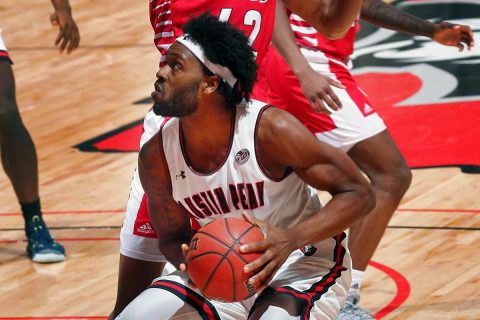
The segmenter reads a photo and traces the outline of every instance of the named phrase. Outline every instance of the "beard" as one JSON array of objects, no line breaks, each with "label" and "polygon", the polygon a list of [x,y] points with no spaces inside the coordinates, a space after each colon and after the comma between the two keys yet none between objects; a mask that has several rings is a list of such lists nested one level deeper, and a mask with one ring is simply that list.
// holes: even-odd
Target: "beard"
[{"label": "beard", "polygon": [[201,81],[197,81],[186,85],[174,91],[174,92],[170,98],[159,102],[155,101],[153,108],[154,113],[157,115],[167,117],[180,117],[187,116],[191,114],[198,109],[198,89]]}]

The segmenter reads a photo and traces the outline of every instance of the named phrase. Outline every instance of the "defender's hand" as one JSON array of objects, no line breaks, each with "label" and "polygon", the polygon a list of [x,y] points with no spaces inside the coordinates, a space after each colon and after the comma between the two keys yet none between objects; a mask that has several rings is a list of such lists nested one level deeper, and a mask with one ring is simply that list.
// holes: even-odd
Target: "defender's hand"
[{"label": "defender's hand", "polygon": [[441,44],[448,46],[455,46],[460,49],[458,51],[463,51],[465,44],[470,51],[474,44],[474,38],[472,30],[469,26],[454,24],[447,22],[443,22],[435,25],[435,30],[432,37],[433,40]]},{"label": "defender's hand", "polygon": [[263,251],[264,253],[261,257],[245,266],[243,271],[246,273],[254,272],[254,275],[249,279],[249,283],[253,285],[257,291],[263,290],[270,282],[275,274],[286,260],[292,251],[297,249],[292,241],[292,235],[285,230],[280,229],[259,220],[244,213],[244,218],[251,223],[259,226],[265,234],[265,240],[253,243],[242,245],[240,249],[241,252],[256,252]]},{"label": "defender's hand", "polygon": [[312,108],[315,112],[329,114],[342,108],[342,103],[330,86],[334,86],[338,88],[345,89],[345,86],[338,82],[330,78],[323,76],[311,68],[308,68],[296,74],[305,96],[309,102]]}]

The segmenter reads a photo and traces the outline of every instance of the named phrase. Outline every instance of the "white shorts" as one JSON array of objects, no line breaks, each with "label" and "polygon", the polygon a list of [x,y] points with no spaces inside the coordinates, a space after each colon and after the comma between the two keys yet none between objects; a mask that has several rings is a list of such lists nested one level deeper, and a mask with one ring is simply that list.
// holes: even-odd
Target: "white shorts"
[{"label": "white shorts", "polygon": [[[165,258],[160,251],[157,236],[152,226],[148,213],[147,200],[138,175],[138,168],[136,168],[132,179],[131,188],[124,220],[121,230],[120,237],[120,253],[125,256],[135,259],[154,262],[164,262]],[[154,135],[158,132],[164,118],[156,115],[150,110],[145,117],[144,122],[144,131],[141,138],[140,147],[144,144]]]},{"label": "white shorts", "polygon": [[0,60],[6,60],[12,63],[12,61],[9,55],[2,37],[2,31],[0,28]]},{"label": "white shorts", "polygon": [[[299,249],[293,252],[279,270],[267,288],[261,293],[241,302],[231,303],[224,303],[206,299],[196,290],[189,287],[187,273],[176,271],[168,275],[155,279],[151,286],[130,303],[122,313],[118,316],[116,320],[151,319],[211,319],[234,320],[247,319],[257,300],[262,301],[263,297],[270,296],[287,295],[294,298],[295,303],[299,304],[297,309],[304,314],[291,316],[279,306],[269,306],[261,318],[267,320],[274,319],[278,320],[289,319],[334,319],[345,301],[351,280],[351,260],[346,245],[346,235],[342,234],[333,239],[329,239],[319,244],[318,251],[308,256]],[[327,260],[324,250],[328,247],[330,251],[330,255]]]},{"label": "white shorts", "polygon": [[268,88],[268,102],[273,105],[289,112],[302,122],[308,129],[316,135],[319,140],[341,149],[347,151],[357,143],[378,134],[386,129],[384,122],[375,111],[364,92],[360,89],[351,75],[346,65],[326,59],[324,55],[316,51],[301,49],[303,54],[313,69],[324,76],[328,77],[342,83],[347,88],[343,89],[330,86],[342,103],[343,108],[328,115],[317,113],[312,110],[309,102],[305,97],[302,89],[297,78],[283,59],[274,49],[269,51],[267,74]]}]

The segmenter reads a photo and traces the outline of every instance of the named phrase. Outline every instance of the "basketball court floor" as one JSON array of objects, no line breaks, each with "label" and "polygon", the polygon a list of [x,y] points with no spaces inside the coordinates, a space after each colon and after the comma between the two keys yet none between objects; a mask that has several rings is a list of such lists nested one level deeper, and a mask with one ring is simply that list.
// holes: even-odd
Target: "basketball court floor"
[{"label": "basketball court floor", "polygon": [[[80,49],[70,56],[59,55],[53,45],[57,32],[49,25],[50,1],[32,1],[2,0],[0,4],[0,24],[7,47],[14,62],[18,102],[24,121],[36,143],[39,161],[40,191],[45,218],[57,240],[66,246],[69,259],[62,263],[49,265],[34,264],[26,256],[22,217],[12,188],[4,172],[0,169],[0,319],[105,319],[112,309],[115,298],[118,261],[119,233],[136,159],[137,140],[141,129],[138,125],[150,106],[147,98],[152,90],[159,57],[153,44],[148,15],[148,0],[73,0],[73,9],[82,37]],[[413,170],[413,183],[393,218],[366,274],[361,304],[381,319],[480,319],[480,149],[478,124],[480,119],[480,46],[469,52],[458,53],[454,48],[443,48],[423,38],[381,33],[365,25],[359,37],[355,73],[361,86],[369,94],[372,103],[383,117]],[[466,0],[440,1],[405,1],[399,4],[407,11],[433,19],[447,15],[448,19],[471,25],[480,41],[480,1]]]}]

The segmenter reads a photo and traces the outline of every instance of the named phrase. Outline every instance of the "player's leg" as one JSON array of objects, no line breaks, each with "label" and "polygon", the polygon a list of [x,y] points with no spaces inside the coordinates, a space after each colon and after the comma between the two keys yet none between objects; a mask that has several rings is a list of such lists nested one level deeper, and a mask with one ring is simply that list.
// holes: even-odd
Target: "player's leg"
[{"label": "player's leg", "polygon": [[159,320],[167,319],[184,320],[209,319],[216,320],[242,320],[247,318],[247,309],[240,303],[222,303],[208,300],[188,285],[188,275],[182,271],[177,271],[169,275],[161,277],[155,280],[151,285],[126,307],[124,311],[116,318],[120,320],[154,319]]},{"label": "player's leg", "polygon": [[164,262],[153,262],[131,258],[120,254],[117,296],[115,306],[110,318],[110,319],[114,319],[132,301],[147,288],[152,282],[156,278],[161,274],[165,264]]},{"label": "player's leg", "polygon": [[363,271],[365,270],[375,251],[385,231],[390,219],[410,185],[412,176],[410,171],[403,157],[395,144],[388,131],[385,130],[380,133],[356,144],[348,153],[363,172],[368,176],[375,191],[376,197],[376,205],[373,211],[358,221],[350,228],[349,239],[349,247],[351,252],[353,263],[353,269]]},{"label": "player's leg", "polygon": [[[147,200],[138,175],[138,170],[136,167],[131,184],[131,188],[120,236],[120,255],[117,296],[114,309],[109,318],[114,319],[128,304],[151,284],[152,280],[160,276],[164,270],[165,264],[165,259],[158,246],[158,239],[151,225],[147,205]],[[144,117],[143,132],[140,141],[140,146],[147,142],[151,137],[157,133],[164,118],[155,115],[152,110]]]},{"label": "player's leg", "polygon": [[15,192],[20,203],[25,223],[25,230],[28,241],[27,252],[30,258],[35,262],[45,263],[63,261],[65,257],[65,249],[51,237],[42,217],[38,189],[37,155],[33,142],[22,121],[16,102],[14,78],[10,60],[0,58],[0,148],[2,165],[13,186]]},{"label": "player's leg", "polygon": [[288,258],[278,271],[269,285],[256,299],[250,310],[249,320],[258,320],[277,319],[282,320],[305,319],[335,319],[341,307],[345,301],[350,284],[351,259],[347,249],[347,236],[343,233],[334,237],[313,245],[307,250],[295,250]]},{"label": "player's leg", "polygon": [[179,320],[182,319],[203,319],[195,308],[185,301],[182,297],[186,298],[188,296],[191,298],[198,299],[199,305],[206,302],[199,294],[180,283],[169,281],[156,281],[131,302],[120,314],[116,319],[121,320],[154,319],[160,320],[173,319]]},{"label": "player's leg", "polygon": [[316,135],[322,140],[345,150],[364,173],[368,176],[376,194],[376,206],[374,210],[351,226],[349,234],[349,248],[351,252],[353,264],[352,283],[347,302],[342,309],[338,319],[373,319],[366,311],[357,306],[364,272],[378,245],[384,233],[392,215],[409,186],[411,181],[411,173],[404,159],[387,130],[383,122],[370,106],[367,98],[358,87],[348,71],[335,73],[347,87],[346,91],[334,89],[343,103],[343,109],[330,115],[338,127],[333,130],[324,132]]},{"label": "player's leg", "polygon": [[120,256],[117,295],[114,309],[109,319],[114,319],[124,308],[151,284],[153,280],[161,275],[165,264],[165,258],[159,249],[157,236],[151,225],[147,205],[147,200],[140,182],[138,174],[138,170],[135,170],[133,178],[125,215],[120,234]]},{"label": "player's leg", "polygon": [[261,319],[264,320],[268,319],[291,320],[301,319],[302,311],[305,307],[303,300],[297,300],[294,296],[276,293],[272,288],[266,288],[256,301],[252,309],[248,319],[251,320],[257,320]]},{"label": "player's leg", "polygon": [[[311,319],[334,320],[345,300],[348,288],[348,284],[341,284],[335,283],[323,286],[321,283],[323,279],[319,279],[317,282],[312,284],[311,288],[304,290],[294,290],[295,286],[285,286],[278,288],[268,288],[263,291],[256,300],[252,308],[248,320],[268,320],[272,319],[281,320]],[[313,288],[317,285],[323,289],[313,293]]]},{"label": "player's leg", "polygon": [[30,203],[38,199],[38,189],[37,156],[33,142],[28,132],[23,123],[16,103],[14,78],[11,65],[7,60],[0,60],[0,128],[1,158],[4,169],[11,181],[17,197],[21,203]]}]

